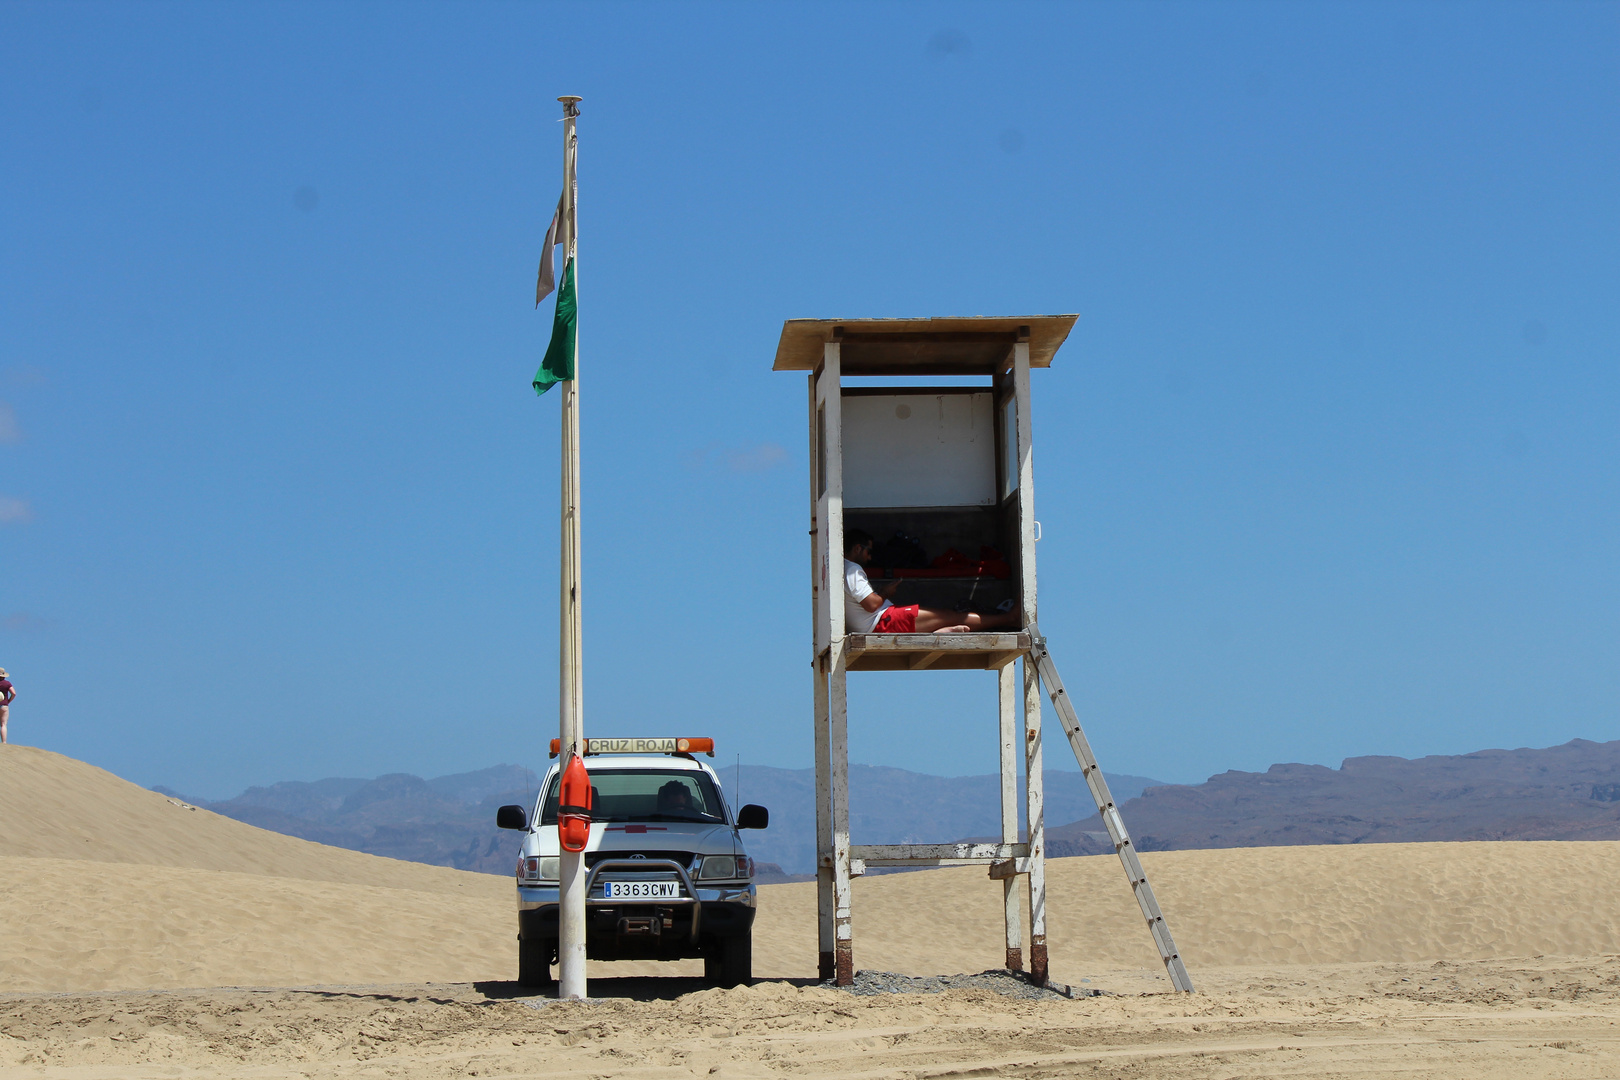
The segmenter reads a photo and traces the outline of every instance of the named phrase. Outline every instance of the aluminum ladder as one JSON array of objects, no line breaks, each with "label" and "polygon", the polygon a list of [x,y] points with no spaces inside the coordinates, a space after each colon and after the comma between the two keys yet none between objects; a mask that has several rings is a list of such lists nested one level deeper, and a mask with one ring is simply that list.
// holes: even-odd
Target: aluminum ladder
[{"label": "aluminum ladder", "polygon": [[1134,894],[1162,959],[1171,983],[1177,991],[1193,992],[1192,983],[1126,828],[1080,724],[1074,707],[1037,626],[1033,622],[1026,628],[1031,638],[1029,657],[1035,662],[1039,675],[1054,706],[1096,805],[1129,880]]}]

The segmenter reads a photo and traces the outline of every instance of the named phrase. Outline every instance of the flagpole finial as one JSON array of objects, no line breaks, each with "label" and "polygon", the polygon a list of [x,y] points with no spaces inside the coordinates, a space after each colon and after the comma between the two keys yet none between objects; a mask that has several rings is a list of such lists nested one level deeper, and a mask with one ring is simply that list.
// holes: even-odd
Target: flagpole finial
[{"label": "flagpole finial", "polygon": [[565,117],[575,117],[579,115],[579,110],[576,104],[583,99],[578,96],[565,95],[560,97],[556,100],[563,104]]}]

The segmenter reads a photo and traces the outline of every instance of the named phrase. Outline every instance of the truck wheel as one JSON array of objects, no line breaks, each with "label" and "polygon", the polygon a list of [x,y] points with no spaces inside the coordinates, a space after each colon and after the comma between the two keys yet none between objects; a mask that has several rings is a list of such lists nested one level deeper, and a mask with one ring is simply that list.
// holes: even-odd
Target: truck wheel
[{"label": "truck wheel", "polygon": [[722,987],[731,987],[752,984],[751,957],[751,933],[735,937],[711,938],[704,951],[705,979]]},{"label": "truck wheel", "polygon": [[537,938],[519,938],[518,984],[525,987],[550,987],[553,982],[550,967],[552,959],[556,952],[556,939]]}]

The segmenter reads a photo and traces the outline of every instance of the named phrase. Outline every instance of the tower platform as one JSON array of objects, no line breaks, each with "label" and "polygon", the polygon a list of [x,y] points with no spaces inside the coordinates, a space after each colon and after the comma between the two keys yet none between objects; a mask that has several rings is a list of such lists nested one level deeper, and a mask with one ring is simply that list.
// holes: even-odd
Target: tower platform
[{"label": "tower platform", "polygon": [[844,639],[847,671],[959,670],[999,670],[1014,662],[1031,647],[1030,634],[1019,632],[987,632],[981,633],[847,634]]}]

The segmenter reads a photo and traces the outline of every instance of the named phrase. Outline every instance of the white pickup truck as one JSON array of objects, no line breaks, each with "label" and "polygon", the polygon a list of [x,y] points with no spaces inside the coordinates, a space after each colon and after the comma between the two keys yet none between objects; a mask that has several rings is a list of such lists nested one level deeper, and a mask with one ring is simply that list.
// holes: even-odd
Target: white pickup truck
[{"label": "white pickup truck", "polygon": [[[767,828],[769,811],[758,805],[744,805],[732,815],[714,770],[692,755],[714,750],[710,739],[587,739],[586,760],[592,788],[591,826],[584,856],[587,873],[587,958],[599,960],[703,958],[706,979],[725,987],[751,981],[751,934],[756,908],[753,860],[744,851],[740,830]],[[497,825],[525,832],[517,869],[519,931],[518,982],[526,986],[548,986],[557,957],[559,885],[558,797],[560,762],[549,769],[532,813],[515,804],[498,809]]]}]

